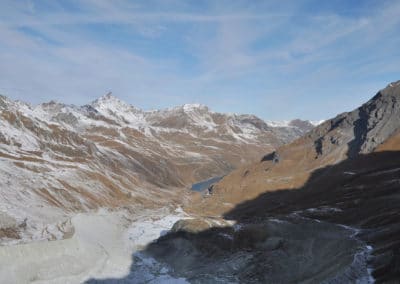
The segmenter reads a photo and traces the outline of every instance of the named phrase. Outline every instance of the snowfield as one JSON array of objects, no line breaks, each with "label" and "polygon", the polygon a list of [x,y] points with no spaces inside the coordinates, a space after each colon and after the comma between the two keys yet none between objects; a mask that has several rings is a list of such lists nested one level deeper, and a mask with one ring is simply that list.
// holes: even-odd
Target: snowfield
[{"label": "snowfield", "polygon": [[[162,282],[185,283],[184,279],[176,279],[168,275],[168,269],[156,264],[154,259],[146,259],[139,251],[149,243],[168,231],[177,220],[189,217],[180,209],[173,211],[165,208],[155,211],[145,210],[138,215],[133,216],[127,211],[118,211],[114,212],[103,209],[93,213],[82,213],[75,216],[70,220],[75,231],[71,238],[62,240],[36,242],[25,244],[20,244],[0,247],[0,283],[80,283],[93,279],[99,280],[111,278],[115,279],[122,278],[131,273],[132,259],[139,259],[141,271],[138,271],[133,283],[158,283]],[[158,267],[158,272],[153,270]]]}]

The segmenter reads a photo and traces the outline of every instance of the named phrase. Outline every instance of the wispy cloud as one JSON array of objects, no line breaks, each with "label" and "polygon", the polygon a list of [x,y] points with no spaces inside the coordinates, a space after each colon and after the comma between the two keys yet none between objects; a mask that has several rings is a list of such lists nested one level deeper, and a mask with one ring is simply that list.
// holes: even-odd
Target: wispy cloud
[{"label": "wispy cloud", "polygon": [[306,0],[287,3],[280,1],[149,1],[18,1],[4,0],[0,5],[0,92],[13,97],[37,103],[46,100],[55,99],[69,103],[83,104],[110,90],[120,97],[140,107],[155,108],[196,101],[210,105],[213,109],[221,111],[251,112],[268,119],[299,117],[318,119],[355,107],[391,80],[398,79],[400,54],[399,49],[400,39],[397,35],[400,25],[400,5],[399,1],[361,2],[356,5],[345,1],[337,1],[329,6],[318,1]]}]

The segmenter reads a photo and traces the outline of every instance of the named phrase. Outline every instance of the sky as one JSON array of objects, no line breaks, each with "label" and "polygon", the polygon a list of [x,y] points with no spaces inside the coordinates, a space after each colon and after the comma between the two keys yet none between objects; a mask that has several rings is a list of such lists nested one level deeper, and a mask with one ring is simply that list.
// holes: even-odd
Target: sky
[{"label": "sky", "polygon": [[359,106],[392,81],[400,80],[400,1],[299,0],[293,1],[179,0],[109,1],[105,0],[69,1],[27,1],[1,0],[0,5],[0,93],[11,98],[36,104],[52,100],[70,104],[84,105],[110,91],[117,97],[141,109],[159,109],[189,103],[202,103],[219,112],[250,113],[268,120],[282,120],[296,118],[317,120],[326,119]]}]

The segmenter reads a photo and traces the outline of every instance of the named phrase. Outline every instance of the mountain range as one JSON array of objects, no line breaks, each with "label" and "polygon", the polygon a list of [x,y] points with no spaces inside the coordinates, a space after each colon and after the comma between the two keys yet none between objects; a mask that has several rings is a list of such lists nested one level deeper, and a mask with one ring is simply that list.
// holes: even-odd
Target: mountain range
[{"label": "mountain range", "polygon": [[18,101],[13,101],[4,96],[0,97],[0,183],[1,193],[0,212],[12,225],[2,229],[0,235],[9,236],[3,242],[18,239],[56,239],[61,237],[65,220],[69,215],[103,207],[118,208],[126,204],[149,208],[179,202],[192,183],[216,176],[222,176],[234,169],[256,160],[261,153],[269,151],[302,135],[313,127],[309,121],[295,120],[283,126],[272,126],[253,115],[222,114],[210,111],[205,105],[189,104],[165,110],[143,111],[120,100],[109,93],[87,105],[81,106],[68,105],[52,101],[34,106]]},{"label": "mountain range", "polygon": [[[35,106],[1,97],[0,104],[0,183],[2,201],[0,205],[0,254],[14,260],[0,265],[0,276],[4,279],[56,279],[63,281],[72,277],[88,283],[129,283],[167,280],[178,283],[394,283],[400,278],[400,193],[400,80],[390,84],[357,109],[314,124],[308,121],[266,122],[252,115],[223,114],[210,111],[207,107],[195,104],[155,111],[140,110],[108,94],[85,106],[75,106],[52,102]],[[212,178],[214,183],[201,192],[189,191],[191,184]],[[38,250],[54,265],[36,263],[34,257]],[[105,278],[122,271],[122,265],[125,269],[122,278]],[[70,264],[86,257],[91,261],[83,261],[79,267]],[[33,240],[56,240],[23,246]],[[32,266],[26,276],[17,272]]]}]

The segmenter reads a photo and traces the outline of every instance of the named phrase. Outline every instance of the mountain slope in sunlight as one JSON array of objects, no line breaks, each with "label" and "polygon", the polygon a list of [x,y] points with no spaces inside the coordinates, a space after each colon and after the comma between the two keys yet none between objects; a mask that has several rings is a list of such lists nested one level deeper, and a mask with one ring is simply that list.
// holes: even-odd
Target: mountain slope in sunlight
[{"label": "mountain slope in sunlight", "polygon": [[[353,111],[341,114],[334,118],[326,121],[313,129],[302,137],[297,139],[291,143],[281,146],[277,150],[265,155],[260,162],[239,169],[227,176],[212,188],[214,198],[202,200],[206,203],[202,210],[211,209],[215,203],[219,212],[223,211],[244,200],[251,199],[264,192],[282,189],[299,188],[306,182],[312,172],[319,168],[337,163],[348,158],[353,158],[360,154],[370,153],[385,146],[381,145],[400,131],[400,81],[390,84],[385,88],[377,93],[371,100]],[[391,147],[394,149],[398,146],[392,141]],[[226,208],[221,208],[220,204],[224,204]],[[385,150],[392,150],[387,146]]]},{"label": "mountain slope in sunlight", "polygon": [[0,235],[6,241],[13,241],[15,237],[41,239],[62,237],[65,225],[63,220],[66,214],[90,210],[101,207],[121,207],[127,205],[150,207],[183,202],[185,189],[192,183],[215,176],[221,176],[236,168],[256,160],[259,155],[297,137],[311,128],[306,122],[299,126],[273,127],[253,115],[241,115],[216,113],[201,105],[186,105],[166,110],[152,111],[143,111],[128,104],[109,94],[83,107],[54,102],[44,103],[34,107],[25,103],[11,100],[4,96],[0,98],[0,184],[2,200],[0,204],[0,212],[13,221],[12,229],[6,227]]}]

